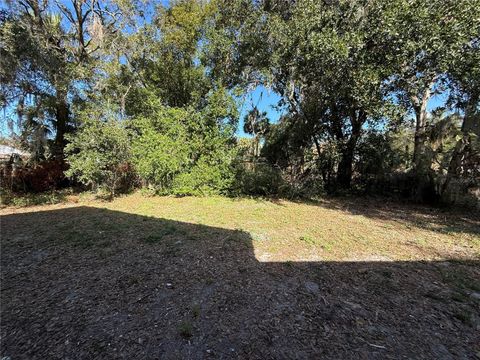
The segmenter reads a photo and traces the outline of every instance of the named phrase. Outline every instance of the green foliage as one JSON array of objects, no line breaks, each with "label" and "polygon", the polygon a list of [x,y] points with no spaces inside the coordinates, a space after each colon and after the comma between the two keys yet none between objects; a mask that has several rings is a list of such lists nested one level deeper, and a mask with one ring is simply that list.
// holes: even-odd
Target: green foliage
[{"label": "green foliage", "polygon": [[155,188],[159,193],[171,193],[179,195],[185,195],[194,194],[199,195],[225,192],[229,189],[233,180],[232,162],[235,156],[235,150],[232,139],[234,129],[221,121],[228,114],[228,109],[221,107],[215,99],[212,106],[207,106],[201,113],[191,108],[173,108],[157,105],[151,116],[132,119],[131,125],[136,131],[132,149],[135,166],[140,176],[148,186]]},{"label": "green foliage", "polygon": [[10,123],[13,135],[21,137],[34,154],[33,160],[43,160],[50,156],[62,158],[65,144],[65,134],[73,131],[75,127],[72,111],[74,104],[85,100],[83,95],[94,83],[96,66],[100,60],[101,49],[112,39],[113,34],[122,29],[120,11],[117,1],[98,1],[94,13],[85,2],[74,2],[69,6],[52,0],[41,1],[7,1],[8,5],[1,10],[0,20],[0,106],[10,110],[7,117]]},{"label": "green foliage", "polygon": [[241,194],[266,196],[279,195],[288,196],[288,187],[283,179],[280,169],[274,167],[267,163],[238,163],[236,167],[235,187],[234,188],[237,193]]},{"label": "green foliage", "polygon": [[[410,108],[414,114],[416,123],[415,132],[415,143],[413,155],[413,170],[421,177],[425,177],[430,170],[432,160],[428,153],[428,115],[427,104],[434,93],[444,91],[445,85],[455,77],[455,67],[463,68],[469,61],[468,56],[472,48],[478,48],[478,36],[479,32],[478,23],[480,19],[480,1],[476,0],[470,1],[435,1],[417,0],[413,1],[399,0],[392,2],[380,2],[376,9],[376,16],[382,23],[377,27],[378,35],[378,43],[384,50],[384,60],[392,66],[391,87],[401,103]],[[450,80],[445,81],[448,76]]]},{"label": "green foliage", "polygon": [[152,118],[138,118],[132,121],[132,125],[139,134],[133,139],[132,150],[135,166],[141,178],[149,185],[155,185],[160,189],[168,189],[171,185],[174,178],[188,163],[188,154],[189,150],[186,129],[182,122],[187,120],[189,113],[181,109],[163,108],[162,106],[155,114]]},{"label": "green foliage", "polygon": [[316,240],[312,237],[308,235],[303,235],[302,237],[301,235],[299,239],[309,245],[314,245],[316,244]]},{"label": "green foliage", "polygon": [[363,138],[359,144],[357,152],[358,160],[356,164],[356,170],[360,175],[359,181],[363,186],[376,179],[383,179],[395,171],[408,168],[408,162],[411,157],[411,150],[413,150],[413,144],[404,144],[403,140],[411,139],[408,133],[399,134],[398,132],[390,132],[384,133],[376,131],[372,131],[367,134]]},{"label": "green foliage", "polygon": [[[434,133],[444,127],[444,121],[428,113],[427,106],[432,94],[444,92],[447,85],[458,90],[463,85],[462,95],[455,93],[451,100],[465,109],[465,127],[472,129],[473,109],[477,108],[479,91],[475,91],[478,48],[478,24],[480,4],[478,0],[451,2],[416,0],[376,1],[334,1],[300,0],[288,5],[277,2],[244,2],[239,0],[227,3],[220,1],[220,12],[213,44],[216,48],[211,58],[217,66],[215,70],[237,85],[267,83],[282,96],[281,105],[288,106],[289,114],[271,129],[262,152],[270,163],[280,167],[285,178],[297,186],[320,175],[326,188],[350,187],[351,180],[364,179],[413,169],[424,178],[428,176],[438,182],[447,162],[458,153],[450,156],[452,134],[440,140]],[[466,131],[456,145],[464,154],[473,142]],[[414,131],[390,132],[389,127],[407,127],[413,113],[416,124]],[[460,166],[460,156],[449,164],[459,172],[472,166],[465,163]],[[238,60],[237,68],[231,64],[225,65],[225,58]],[[290,176],[300,173],[304,176]],[[248,121],[245,126],[252,128]]]},{"label": "green foliage", "polygon": [[[32,164],[52,157],[63,161],[65,144],[70,176],[87,185],[114,193],[138,174],[144,186],[159,194],[198,195],[230,192],[261,195],[312,196],[328,191],[368,188],[397,177],[405,180],[403,188],[423,187],[426,182],[431,191],[443,193],[460,178],[473,186],[480,181],[479,109],[480,95],[479,38],[480,0],[444,1],[440,0],[338,1],[303,0],[289,1],[219,0],[178,0],[152,7],[149,1],[97,0],[92,8],[85,1],[72,1],[73,7],[55,0],[10,2],[0,12],[0,102],[16,141],[30,151]],[[244,116],[243,130],[254,137],[250,140],[235,139],[241,101],[260,84],[281,96],[278,106],[286,112],[276,124],[255,106]],[[448,98],[443,107],[432,112],[429,100],[437,94]]]},{"label": "green foliage", "polygon": [[[235,150],[233,138],[238,119],[237,103],[220,82],[208,77],[206,68],[199,58],[204,43],[207,24],[216,9],[214,2],[204,3],[192,0],[174,2],[170,7],[159,6],[152,27],[145,27],[146,35],[142,40],[149,44],[148,49],[149,57],[145,58],[143,52],[133,52],[132,57],[136,75],[142,79],[142,85],[131,89],[126,98],[126,113],[132,117],[129,123],[135,134],[132,143],[133,162],[144,184],[159,193],[180,195],[222,193],[229,189],[233,181],[232,161],[235,157]],[[157,39],[156,34],[162,34]]]},{"label": "green foliage", "polygon": [[190,171],[179,174],[174,180],[172,188],[172,193],[179,195],[208,195],[222,193],[226,193],[230,188],[233,181],[233,172],[230,165],[233,157],[232,155],[225,157],[224,154],[217,153],[209,156],[204,156],[192,167]]},{"label": "green foliage", "polygon": [[128,175],[128,165],[131,155],[129,133],[122,122],[117,121],[108,113],[101,117],[96,116],[98,109],[92,109],[83,113],[82,114],[83,125],[74,136],[68,136],[70,142],[65,149],[67,155],[66,159],[70,167],[66,172],[67,176],[76,178],[82,183],[95,189],[102,188],[106,189],[112,195],[114,195],[124,177]]}]

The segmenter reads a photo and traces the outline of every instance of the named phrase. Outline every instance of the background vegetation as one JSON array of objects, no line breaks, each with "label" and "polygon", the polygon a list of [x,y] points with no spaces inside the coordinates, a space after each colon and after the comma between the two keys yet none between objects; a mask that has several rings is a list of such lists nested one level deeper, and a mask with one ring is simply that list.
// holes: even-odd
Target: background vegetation
[{"label": "background vegetation", "polygon": [[[417,200],[478,206],[480,194],[480,6],[479,0],[447,1],[443,0],[335,1],[311,0],[178,0],[167,2],[108,0],[84,0],[56,1],[20,0],[3,5],[0,11],[0,104],[4,109],[2,117],[11,130],[2,141],[29,151],[28,164],[11,160],[2,167],[2,192],[37,192],[78,184],[113,195],[140,186],[159,194],[238,194],[297,197],[312,197],[324,193],[355,191],[405,197]],[[279,95],[283,116],[274,123],[254,105],[242,121],[249,138],[237,138],[241,102],[245,95],[261,85]],[[440,106],[433,106],[435,97],[443,99]]]}]

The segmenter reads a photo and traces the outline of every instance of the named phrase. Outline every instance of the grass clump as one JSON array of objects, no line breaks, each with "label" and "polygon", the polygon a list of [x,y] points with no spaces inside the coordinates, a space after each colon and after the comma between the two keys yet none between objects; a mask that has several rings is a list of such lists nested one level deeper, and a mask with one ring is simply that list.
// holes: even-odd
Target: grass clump
[{"label": "grass clump", "polygon": [[198,304],[194,304],[192,307],[191,312],[192,310],[192,314],[194,318],[198,318],[200,315],[200,305]]},{"label": "grass clump", "polygon": [[60,203],[73,201],[74,202],[78,201],[77,197],[70,189],[49,191],[50,192],[20,194],[16,193],[3,189],[0,192],[0,207],[8,206],[19,207],[25,207],[39,205],[51,205]]},{"label": "grass clump", "polygon": [[301,235],[299,239],[307,244],[311,245],[315,245],[316,244],[316,240],[312,237],[308,235],[303,235],[302,237]]},{"label": "grass clump", "polygon": [[454,317],[459,320],[463,323],[469,326],[473,326],[474,321],[473,320],[473,315],[469,311],[463,310],[459,310],[454,313]]},{"label": "grass clump", "polygon": [[453,271],[448,269],[440,269],[441,276],[444,283],[452,284],[453,285],[460,289],[471,290],[476,291],[480,291],[480,284],[477,280],[473,279],[464,271],[457,268]]},{"label": "grass clump", "polygon": [[173,225],[169,224],[167,224],[159,231],[157,233],[151,234],[147,236],[143,239],[144,242],[148,244],[155,244],[160,242],[166,237],[174,234],[178,232],[177,228]]},{"label": "grass clump", "polygon": [[178,326],[179,333],[183,338],[187,339],[192,337],[193,333],[193,325],[188,321],[181,321],[183,322]]}]

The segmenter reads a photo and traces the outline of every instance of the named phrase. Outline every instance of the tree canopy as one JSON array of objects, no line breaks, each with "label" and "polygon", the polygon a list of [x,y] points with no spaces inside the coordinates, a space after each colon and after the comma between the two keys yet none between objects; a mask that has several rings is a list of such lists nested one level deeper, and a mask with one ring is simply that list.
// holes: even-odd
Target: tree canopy
[{"label": "tree canopy", "polygon": [[[293,196],[310,196],[324,192],[354,190],[403,193],[416,198],[453,198],[479,184],[480,32],[480,0],[372,0],[227,0],[173,0],[169,2],[108,0],[20,0],[3,7],[0,14],[0,102],[13,133],[9,135],[32,153],[32,163],[55,159],[65,160],[71,166],[66,175],[89,186],[103,183],[114,190],[117,169],[130,169],[136,185],[146,186],[160,193],[190,194],[252,192],[252,181],[265,182],[260,193]],[[273,121],[255,105],[244,110],[242,99],[257,87],[267,88],[280,96],[278,107],[285,109],[278,121]],[[242,141],[237,138],[240,128],[253,139]],[[265,174],[277,183],[262,180]]]}]

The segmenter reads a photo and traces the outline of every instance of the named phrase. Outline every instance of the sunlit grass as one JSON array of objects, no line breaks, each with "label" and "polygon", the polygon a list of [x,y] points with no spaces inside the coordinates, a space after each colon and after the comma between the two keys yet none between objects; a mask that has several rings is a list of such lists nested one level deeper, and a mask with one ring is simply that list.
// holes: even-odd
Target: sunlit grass
[{"label": "sunlit grass", "polygon": [[[240,230],[249,234],[257,257],[260,261],[309,261],[418,260],[436,260],[453,258],[476,259],[480,258],[480,222],[471,217],[465,219],[458,214],[447,214],[427,208],[396,205],[392,210],[386,205],[367,202],[336,199],[315,203],[308,203],[257,199],[216,197],[150,197],[136,193],[107,202],[82,200],[77,204],[53,205],[20,209],[3,209],[2,213],[45,210],[69,206],[89,206],[160,219],[172,220],[233,230]],[[183,237],[173,230],[168,234],[153,233],[144,239],[148,243],[153,243],[166,236]],[[93,226],[108,233],[108,225],[99,224]],[[87,234],[96,230],[86,229]],[[128,231],[127,223],[124,231]]]}]

